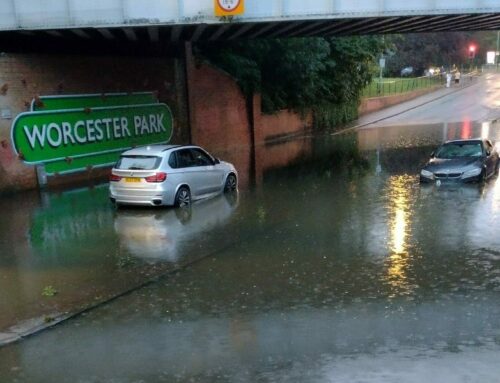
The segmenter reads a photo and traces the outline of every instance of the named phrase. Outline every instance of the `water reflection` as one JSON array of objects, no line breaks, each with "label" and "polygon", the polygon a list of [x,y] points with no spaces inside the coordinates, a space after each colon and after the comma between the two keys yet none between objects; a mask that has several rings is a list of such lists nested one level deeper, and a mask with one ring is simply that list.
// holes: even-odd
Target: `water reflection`
[{"label": "water reflection", "polygon": [[[149,269],[177,264],[191,266],[44,334],[0,351],[0,376],[6,380],[49,382],[82,381],[249,382],[268,381],[323,382],[326,375],[317,376],[332,366],[341,368],[344,359],[366,360],[361,369],[385,368],[369,357],[410,349],[412,353],[441,357],[445,353],[459,354],[468,346],[472,356],[484,345],[500,356],[500,239],[498,235],[500,180],[492,180],[483,187],[462,185],[453,188],[421,187],[417,179],[419,162],[427,159],[432,147],[450,133],[437,124],[427,138],[418,135],[430,127],[410,128],[407,137],[401,128],[334,138],[321,137],[269,147],[275,158],[255,163],[261,174],[258,192],[244,190],[234,201],[225,196],[193,205],[192,211],[138,209],[114,210],[108,205],[96,207],[96,202],[77,193],[72,196],[55,196],[50,203],[55,212],[25,208],[16,249],[25,251],[22,256],[6,255],[8,238],[2,238],[0,253],[1,292],[30,289],[38,274],[45,272],[45,279],[32,290],[35,304],[42,286],[65,280],[60,296],[92,295],[104,292],[117,280],[121,290],[130,288],[132,277],[140,281]],[[116,264],[123,257],[133,258],[139,267],[122,269]],[[64,210],[83,224],[62,228],[68,222]],[[21,278],[14,279],[5,273],[14,263]],[[498,376],[498,366],[490,362],[488,376]],[[17,299],[11,299],[0,314],[9,310]],[[492,124],[488,133],[492,138],[498,131]],[[343,381],[366,381],[353,376]],[[363,171],[370,160],[374,169]],[[374,172],[377,163],[381,165],[381,173]],[[29,231],[29,244],[22,236]],[[15,313],[20,317],[27,313],[20,310]],[[326,378],[336,375],[330,370]],[[199,262],[188,262],[195,256]]]},{"label": "water reflection", "polygon": [[207,233],[227,223],[238,205],[238,193],[234,192],[194,204],[191,208],[165,209],[161,210],[155,209],[121,209],[116,212],[114,219],[114,228],[121,244],[131,254],[136,257],[153,260],[160,259],[175,263],[182,254],[180,250],[183,244],[192,240],[203,233]]},{"label": "water reflection", "polygon": [[[0,323],[0,333],[14,325],[28,320],[43,323],[46,318],[65,311],[71,311],[114,295],[141,283],[145,280],[200,257],[205,256],[235,240],[224,231],[238,205],[238,194],[234,193],[194,204],[191,210],[183,211],[176,209],[134,209],[117,211],[109,204],[107,184],[89,189],[79,189],[55,193],[29,194],[0,202],[5,220],[0,221]],[[43,298],[42,293],[46,286],[51,286],[59,293],[49,298]]]},{"label": "water reflection", "polygon": [[474,138],[480,137],[489,139],[495,142],[500,140],[500,121],[473,122],[469,120],[464,120],[463,122],[455,123],[440,123],[424,125],[398,125],[385,127],[371,128],[363,128],[358,131],[359,150],[364,151],[377,150],[378,148],[387,149],[419,147],[434,147],[448,140]]},{"label": "water reflection", "polygon": [[[440,300],[407,305],[403,307],[388,307],[385,302],[361,303],[323,309],[307,308],[291,308],[279,311],[267,311],[263,306],[259,312],[253,315],[241,310],[233,315],[223,312],[213,316],[200,313],[198,304],[187,301],[182,304],[186,307],[176,315],[169,314],[168,294],[179,289],[171,285],[159,292],[154,288],[132,296],[128,303],[115,304],[65,327],[56,329],[6,350],[0,350],[0,373],[9,381],[20,378],[30,382],[134,382],[138,381],[167,382],[318,382],[314,373],[317,367],[341,366],[331,362],[339,357],[351,360],[349,376],[355,376],[360,367],[365,375],[372,369],[390,371],[389,366],[377,364],[381,355],[406,355],[403,359],[414,360],[424,357],[432,362],[452,354],[459,355],[466,351],[482,366],[487,377],[498,376],[498,364],[484,358],[487,350],[498,358],[500,354],[500,344],[494,335],[500,324],[500,307],[494,295],[475,293],[467,300],[458,298],[453,301]],[[189,277],[179,279],[180,288],[189,287],[196,292],[199,285]],[[431,381],[438,382],[472,381],[460,379],[463,372],[458,374],[448,371],[448,380]],[[206,301],[214,305],[218,299],[217,287],[206,293]],[[383,378],[372,380],[367,378],[359,382],[386,382]],[[443,367],[429,364],[436,371]],[[351,361],[360,359],[362,364],[357,365]],[[343,383],[359,381],[346,378]],[[487,378],[484,382],[495,382]],[[156,302],[153,298],[163,298]]]},{"label": "water reflection", "polygon": [[390,233],[389,247],[391,252],[388,263],[387,278],[389,284],[393,289],[392,297],[398,294],[410,294],[412,289],[407,280],[407,274],[410,260],[409,247],[409,237],[411,233],[411,225],[410,221],[411,213],[410,189],[414,179],[406,175],[390,177],[388,181],[388,193],[390,198],[388,202]]},{"label": "water reflection", "polygon": [[481,132],[481,138],[486,139],[488,139],[490,136],[490,129],[491,123],[489,122],[484,122],[482,123]]},{"label": "water reflection", "polygon": [[[107,247],[107,244],[100,242],[96,243],[92,240],[107,232],[112,222],[112,211],[108,202],[108,186],[104,184],[91,188],[70,190],[58,193],[42,193],[40,205],[35,207],[28,233],[28,237],[32,248],[46,258],[51,257],[63,260],[76,259],[80,253],[72,251],[75,247],[82,251],[89,250],[94,254],[100,250],[100,246]],[[92,248],[85,246],[90,242],[94,242]]]},{"label": "water reflection", "polygon": [[496,215],[497,215],[500,209],[500,182],[497,180],[498,181],[494,183],[493,192],[493,197],[491,207],[492,212]]},{"label": "water reflection", "polygon": [[464,121],[460,124],[462,124],[461,128],[460,139],[468,139],[472,138],[473,132],[472,133],[471,121],[468,119],[464,119]]},{"label": "water reflection", "polygon": [[443,132],[444,140],[465,139],[478,138],[489,139],[496,143],[500,138],[500,123],[497,121],[483,121],[485,122],[472,121],[465,119],[464,121],[457,123],[443,123]]},{"label": "water reflection", "polygon": [[393,216],[391,227],[391,249],[394,254],[398,255],[406,253],[407,247],[406,238],[407,240],[408,221],[409,217],[408,206],[409,201],[408,198],[409,191],[408,190],[408,181],[407,177],[401,176],[394,176],[389,179],[389,193],[391,197],[390,206],[389,208]]}]

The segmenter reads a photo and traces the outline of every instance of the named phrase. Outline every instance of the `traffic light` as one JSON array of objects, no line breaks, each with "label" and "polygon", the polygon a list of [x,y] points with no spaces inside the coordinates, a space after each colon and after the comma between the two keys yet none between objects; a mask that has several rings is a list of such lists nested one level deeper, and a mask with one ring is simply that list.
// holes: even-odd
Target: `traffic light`
[{"label": "traffic light", "polygon": [[470,59],[474,59],[475,57],[476,51],[476,47],[477,46],[471,45],[469,47],[469,57]]}]

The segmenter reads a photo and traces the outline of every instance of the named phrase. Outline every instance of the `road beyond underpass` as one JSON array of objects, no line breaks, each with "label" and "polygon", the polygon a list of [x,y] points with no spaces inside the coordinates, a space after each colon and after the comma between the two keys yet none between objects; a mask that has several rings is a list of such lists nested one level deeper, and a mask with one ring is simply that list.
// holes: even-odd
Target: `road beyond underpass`
[{"label": "road beyond underpass", "polygon": [[362,117],[358,120],[357,125],[372,127],[402,124],[411,124],[454,123],[468,121],[491,121],[500,117],[500,80],[500,74],[488,73],[478,77],[462,77],[463,84],[459,87],[444,88],[415,99]]}]

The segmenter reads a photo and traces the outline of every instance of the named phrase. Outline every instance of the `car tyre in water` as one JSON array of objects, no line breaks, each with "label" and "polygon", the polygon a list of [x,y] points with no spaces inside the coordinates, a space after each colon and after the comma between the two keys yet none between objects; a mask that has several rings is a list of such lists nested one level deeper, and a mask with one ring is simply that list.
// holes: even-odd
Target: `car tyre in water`
[{"label": "car tyre in water", "polygon": [[236,190],[237,186],[237,180],[236,175],[231,173],[228,176],[225,183],[224,190],[226,192],[230,192]]},{"label": "car tyre in water", "polygon": [[175,199],[174,206],[177,207],[186,207],[191,205],[191,194],[189,188],[185,186],[181,186],[183,187],[180,187],[176,194]]}]

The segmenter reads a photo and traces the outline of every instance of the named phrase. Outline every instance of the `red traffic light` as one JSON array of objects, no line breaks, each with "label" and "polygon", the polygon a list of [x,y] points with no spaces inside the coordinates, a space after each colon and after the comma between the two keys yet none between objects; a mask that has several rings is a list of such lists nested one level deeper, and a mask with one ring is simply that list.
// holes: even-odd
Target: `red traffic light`
[{"label": "red traffic light", "polygon": [[474,59],[475,57],[476,50],[476,46],[474,45],[470,45],[469,48],[469,57],[470,59]]}]

